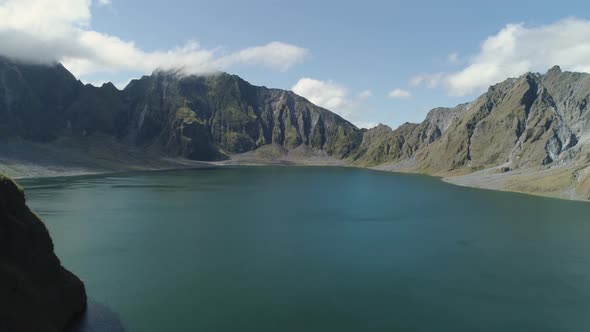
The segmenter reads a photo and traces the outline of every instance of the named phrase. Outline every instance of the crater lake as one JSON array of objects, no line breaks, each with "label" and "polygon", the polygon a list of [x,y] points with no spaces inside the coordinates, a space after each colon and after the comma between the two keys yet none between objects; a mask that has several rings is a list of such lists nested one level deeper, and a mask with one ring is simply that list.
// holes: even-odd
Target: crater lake
[{"label": "crater lake", "polygon": [[495,331],[588,331],[590,325],[590,204],[454,186],[432,177],[388,173],[352,168],[308,167],[229,167],[191,170],[21,180],[30,206],[47,224],[62,263],[84,281],[90,299],[88,314],[75,331]]}]

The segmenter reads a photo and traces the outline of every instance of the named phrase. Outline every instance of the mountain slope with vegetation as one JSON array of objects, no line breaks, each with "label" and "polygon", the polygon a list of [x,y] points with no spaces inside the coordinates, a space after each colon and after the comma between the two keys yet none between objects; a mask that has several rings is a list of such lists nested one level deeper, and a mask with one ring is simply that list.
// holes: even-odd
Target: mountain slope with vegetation
[{"label": "mountain slope with vegetation", "polygon": [[0,117],[3,121],[0,127],[0,138],[18,137],[37,142],[51,142],[64,137],[80,139],[97,135],[108,135],[129,146],[161,152],[167,156],[209,161],[228,159],[230,155],[250,151],[268,144],[276,144],[291,150],[302,145],[323,151],[338,158],[345,158],[361,144],[362,132],[351,123],[291,92],[254,86],[234,75],[222,74],[201,77],[193,76],[186,77],[172,72],[158,72],[133,81],[121,92],[110,83],[99,88],[79,82],[61,65],[45,66],[25,65],[6,59],[0,59]]},{"label": "mountain slope with vegetation", "polygon": [[[372,147],[386,142],[387,152],[376,159],[370,155],[361,155],[355,162],[361,165],[378,166],[383,169],[396,169],[396,165],[403,165],[403,170],[449,177],[449,182],[488,188],[527,192],[576,199],[590,199],[590,147],[587,143],[590,138],[590,113],[587,108],[590,97],[590,74],[563,72],[556,66],[544,75],[531,73],[502,82],[489,88],[487,92],[472,102],[449,109],[436,109],[429,114],[424,122],[418,125],[407,124],[395,130],[371,129],[364,137],[370,137],[376,131],[383,131]],[[402,162],[412,159],[411,166]],[[397,144],[389,144],[393,139]]]},{"label": "mountain slope with vegetation", "polygon": [[223,73],[206,76],[184,76],[177,73],[158,71],[133,81],[122,91],[109,83],[99,87],[84,85],[59,64],[48,66],[22,64],[5,58],[0,59],[0,170],[18,176],[22,173],[22,163],[34,164],[36,170],[50,169],[53,175],[64,168],[75,166],[79,172],[194,167],[196,161],[271,162],[319,164],[342,164],[388,170],[422,173],[446,177],[449,182],[479,187],[527,192],[576,199],[590,199],[589,163],[590,115],[588,108],[590,89],[590,74],[563,72],[557,66],[545,74],[531,73],[496,84],[474,101],[451,108],[434,108],[422,123],[406,123],[395,130],[383,125],[368,130],[356,128],[353,124],[289,91],[254,86],[236,76]]}]

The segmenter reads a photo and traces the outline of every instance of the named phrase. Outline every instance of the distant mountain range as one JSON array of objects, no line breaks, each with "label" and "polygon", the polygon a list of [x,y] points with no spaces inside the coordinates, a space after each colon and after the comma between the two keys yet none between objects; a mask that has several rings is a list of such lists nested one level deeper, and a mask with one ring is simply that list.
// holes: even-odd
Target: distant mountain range
[{"label": "distant mountain range", "polygon": [[407,123],[394,130],[383,125],[368,130],[359,128],[337,115],[289,91],[254,86],[235,75],[181,76],[171,72],[158,72],[132,81],[122,92],[110,83],[99,87],[84,85],[60,64],[49,66],[24,64],[0,57],[0,170],[13,176],[45,174],[42,169],[64,170],[71,168],[102,171],[172,167],[180,163],[191,166],[183,160],[218,161],[248,155],[250,162],[268,162],[321,163],[327,160],[331,163],[444,176],[447,180],[458,184],[505,190],[519,191],[575,199],[590,199],[590,113],[587,108],[590,95],[590,74],[565,72],[554,66],[545,75],[531,73],[496,84],[474,101],[451,108],[434,108],[421,124]]},{"label": "distant mountain range", "polygon": [[19,136],[31,141],[50,142],[62,136],[84,137],[99,133],[110,135],[133,146],[158,148],[167,155],[207,161],[227,159],[232,154],[249,151],[268,144],[277,144],[288,149],[306,145],[339,158],[346,158],[362,141],[362,132],[353,125],[331,112],[316,106],[292,92],[253,86],[235,75],[223,74],[204,77],[180,77],[174,73],[157,72],[133,81],[121,92],[110,83],[99,88],[81,83],[61,65],[47,66],[23,65],[3,59],[0,63],[0,116],[2,120],[0,137]]}]

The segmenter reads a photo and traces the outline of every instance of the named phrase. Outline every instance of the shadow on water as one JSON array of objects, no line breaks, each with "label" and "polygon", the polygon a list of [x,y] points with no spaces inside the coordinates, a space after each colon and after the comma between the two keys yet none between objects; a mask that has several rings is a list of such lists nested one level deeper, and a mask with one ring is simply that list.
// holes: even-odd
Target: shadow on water
[{"label": "shadow on water", "polygon": [[79,320],[73,323],[67,330],[67,332],[125,332],[126,330],[120,317],[118,314],[106,306],[95,301],[88,301],[88,305],[87,310]]}]

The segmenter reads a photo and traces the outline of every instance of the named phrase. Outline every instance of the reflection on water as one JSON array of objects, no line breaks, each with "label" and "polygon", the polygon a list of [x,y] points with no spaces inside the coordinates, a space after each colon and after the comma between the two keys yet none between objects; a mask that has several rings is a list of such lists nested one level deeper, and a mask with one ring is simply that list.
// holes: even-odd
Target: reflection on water
[{"label": "reflection on water", "polygon": [[67,332],[124,332],[126,330],[121,320],[119,315],[106,306],[95,301],[89,300],[87,310],[84,315],[67,330]]}]

